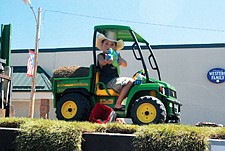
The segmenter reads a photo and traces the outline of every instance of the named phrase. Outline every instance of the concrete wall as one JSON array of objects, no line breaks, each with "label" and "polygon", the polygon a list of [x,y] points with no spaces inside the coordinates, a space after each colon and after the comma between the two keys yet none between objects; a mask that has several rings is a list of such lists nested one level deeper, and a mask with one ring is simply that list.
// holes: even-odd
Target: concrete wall
[{"label": "concrete wall", "polygon": [[[225,120],[224,118],[225,112],[224,108],[225,104],[225,83],[217,84],[211,83],[207,78],[207,72],[213,68],[225,68],[225,60],[224,62],[225,51],[225,47],[219,47],[193,48],[189,48],[153,49],[160,69],[162,80],[174,85],[177,90],[178,100],[183,103],[182,110],[181,123],[188,124],[194,124],[198,122],[206,121],[220,123],[225,125]],[[92,55],[92,51],[78,51],[74,52],[39,53],[39,64],[48,74],[52,75],[53,71],[58,68],[64,66],[78,65],[81,66],[88,66],[93,63]],[[138,70],[142,69],[141,65],[137,63],[133,57],[132,51],[122,49],[121,54],[128,62],[128,67],[124,69],[121,69],[121,76],[131,76]],[[28,54],[22,53],[12,53],[12,65],[26,65]],[[150,77],[157,77],[154,72],[150,71]],[[144,56],[148,56],[147,51],[144,51]],[[13,99],[17,99],[14,96]]]}]

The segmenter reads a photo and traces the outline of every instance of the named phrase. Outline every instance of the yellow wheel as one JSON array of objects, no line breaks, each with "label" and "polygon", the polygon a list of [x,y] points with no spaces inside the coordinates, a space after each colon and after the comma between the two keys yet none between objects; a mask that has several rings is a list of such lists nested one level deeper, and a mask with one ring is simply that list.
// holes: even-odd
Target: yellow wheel
[{"label": "yellow wheel", "polygon": [[72,118],[76,115],[77,111],[77,106],[74,102],[69,100],[70,101],[66,101],[65,104],[64,102],[61,108],[61,112],[63,117],[67,119],[71,119]]},{"label": "yellow wheel", "polygon": [[90,103],[88,99],[82,95],[77,93],[66,93],[68,94],[64,94],[57,103],[56,110],[56,115],[57,119],[61,120],[72,121],[84,121],[88,120],[89,114],[90,116],[91,108]]},{"label": "yellow wheel", "polygon": [[146,124],[157,123],[161,123],[165,122],[166,118],[166,110],[164,104],[158,99],[152,96],[143,96],[136,100],[132,106],[131,111],[131,117],[134,124],[140,124],[138,125]]},{"label": "yellow wheel", "polygon": [[155,119],[157,114],[156,109],[152,104],[148,103],[144,103],[140,105],[137,109],[137,117],[142,123],[146,123],[146,124],[151,122]]}]

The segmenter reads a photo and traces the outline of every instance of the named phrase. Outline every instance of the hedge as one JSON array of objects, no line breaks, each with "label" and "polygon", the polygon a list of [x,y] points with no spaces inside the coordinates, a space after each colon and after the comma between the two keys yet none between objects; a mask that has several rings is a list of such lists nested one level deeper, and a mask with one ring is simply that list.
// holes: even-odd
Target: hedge
[{"label": "hedge", "polygon": [[16,137],[17,150],[24,150],[22,151],[31,150],[52,150],[56,151],[67,150],[81,150],[82,134],[86,132],[116,133],[135,134],[132,145],[134,146],[135,150],[141,151],[150,150],[162,150],[173,151],[184,150],[200,151],[207,150],[208,146],[208,138],[214,138],[225,139],[225,128],[221,127],[198,127],[189,125],[163,124],[154,124],[141,126],[128,124],[114,123],[102,124],[98,124],[87,122],[70,122],[54,120],[35,119],[21,118],[0,118],[0,127],[11,127],[20,128],[20,134]]}]

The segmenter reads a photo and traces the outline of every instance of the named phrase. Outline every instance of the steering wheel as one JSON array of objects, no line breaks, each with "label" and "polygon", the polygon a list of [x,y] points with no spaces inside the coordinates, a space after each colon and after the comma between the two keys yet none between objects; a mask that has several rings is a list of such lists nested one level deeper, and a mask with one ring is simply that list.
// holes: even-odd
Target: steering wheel
[{"label": "steering wheel", "polygon": [[[135,80],[136,80],[138,75],[141,74],[143,76],[146,76],[144,69],[138,71],[131,77]],[[147,77],[145,77],[145,78],[146,78]]]}]

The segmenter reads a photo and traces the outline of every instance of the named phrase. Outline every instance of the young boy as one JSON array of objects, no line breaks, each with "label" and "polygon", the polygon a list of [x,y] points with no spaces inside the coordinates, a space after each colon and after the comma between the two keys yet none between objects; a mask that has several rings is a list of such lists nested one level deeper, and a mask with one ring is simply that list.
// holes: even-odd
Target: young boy
[{"label": "young boy", "polygon": [[[114,110],[124,110],[124,106],[121,105],[121,104],[123,100],[126,96],[130,89],[133,85],[134,80],[132,78],[124,77],[119,77],[118,70],[118,68],[112,65],[112,60],[107,60],[105,56],[109,52],[107,51],[111,48],[116,51],[120,50],[124,47],[124,43],[122,39],[117,41],[116,34],[115,32],[109,31],[104,34],[106,35],[100,34],[98,35],[96,39],[96,47],[103,51],[103,52],[98,55],[98,63],[100,67],[100,81],[106,84],[107,88],[111,88],[115,90],[119,95],[119,96],[114,107]],[[118,64],[123,67],[127,67],[127,63],[119,54],[118,56]]]}]

